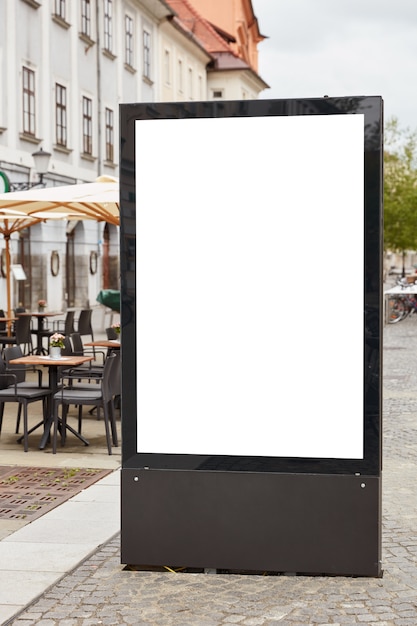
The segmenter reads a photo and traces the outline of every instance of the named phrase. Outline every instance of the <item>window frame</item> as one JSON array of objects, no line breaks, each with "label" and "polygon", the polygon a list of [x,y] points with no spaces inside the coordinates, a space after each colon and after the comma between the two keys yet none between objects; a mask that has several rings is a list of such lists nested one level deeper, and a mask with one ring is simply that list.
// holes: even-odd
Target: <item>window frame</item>
[{"label": "window frame", "polygon": [[56,144],[63,147],[67,148],[68,132],[68,127],[67,122],[68,118],[67,113],[67,88],[59,83],[55,83],[55,138]]},{"label": "window frame", "polygon": [[134,22],[133,18],[129,15],[125,13],[125,63],[130,67],[134,67]]},{"label": "window frame", "polygon": [[113,7],[112,0],[104,0],[104,13],[103,18],[104,40],[104,49],[112,54],[113,42]]},{"label": "window frame", "polygon": [[82,138],[83,154],[91,156],[93,155],[93,121],[92,117],[93,113],[93,100],[86,96],[82,96]]},{"label": "window frame", "polygon": [[192,100],[194,99],[194,74],[193,69],[190,65],[188,68],[188,77],[187,75],[188,81],[189,97],[191,101]]},{"label": "window frame", "polygon": [[23,133],[33,136],[36,136],[36,80],[35,71],[23,65],[22,70],[22,123]]},{"label": "window frame", "polygon": [[151,43],[152,45],[151,33],[148,27],[144,27],[142,34],[143,62],[143,75],[145,79],[151,80],[152,61],[152,57],[151,53],[152,49]]},{"label": "window frame", "polygon": [[91,37],[91,4],[90,0],[81,0],[81,34],[89,38]]},{"label": "window frame", "polygon": [[165,84],[170,86],[171,84],[171,52],[168,48],[164,48],[164,78]]},{"label": "window frame", "polygon": [[182,58],[178,58],[177,68],[178,74],[178,92],[182,94],[184,91],[184,66]]},{"label": "window frame", "polygon": [[66,21],[66,0],[54,0],[54,14],[57,18],[58,17],[64,21]]},{"label": "window frame", "polygon": [[105,109],[105,141],[106,157],[106,161],[113,163],[114,161],[114,110],[107,107]]}]

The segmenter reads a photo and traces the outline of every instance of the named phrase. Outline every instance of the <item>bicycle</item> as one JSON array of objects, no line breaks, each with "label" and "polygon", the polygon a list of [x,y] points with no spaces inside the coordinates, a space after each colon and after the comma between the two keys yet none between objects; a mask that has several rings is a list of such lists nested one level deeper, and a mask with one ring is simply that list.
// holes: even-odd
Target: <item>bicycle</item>
[{"label": "bicycle", "polygon": [[393,294],[387,298],[387,317],[388,323],[396,323],[401,321],[412,314],[417,313],[417,294]]}]

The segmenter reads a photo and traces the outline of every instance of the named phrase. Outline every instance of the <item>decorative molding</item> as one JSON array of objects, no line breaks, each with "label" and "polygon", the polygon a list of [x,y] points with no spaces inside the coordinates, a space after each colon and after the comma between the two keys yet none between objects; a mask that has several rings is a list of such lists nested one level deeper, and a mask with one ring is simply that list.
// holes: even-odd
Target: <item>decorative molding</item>
[{"label": "decorative molding", "polygon": [[132,74],[136,74],[137,70],[134,67],[127,63],[124,63],[124,67],[126,70]]},{"label": "decorative molding", "polygon": [[110,59],[110,60],[114,60],[118,57],[109,50],[104,48],[102,50],[103,55]]},{"label": "decorative molding", "polygon": [[30,6],[35,9],[38,9],[41,5],[41,3],[36,1],[37,0],[23,0],[23,2],[24,2]]},{"label": "decorative molding", "polygon": [[142,79],[147,85],[152,86],[154,85],[154,81],[150,79],[144,75],[142,75]]},{"label": "decorative molding", "polygon": [[23,140],[37,145],[41,143],[42,139],[36,137],[36,136],[23,132],[19,133],[19,138]]},{"label": "decorative molding", "polygon": [[63,28],[67,30],[71,27],[71,24],[67,22],[64,18],[60,17],[59,15],[53,14],[52,16],[52,20],[57,24]]},{"label": "decorative molding", "polygon": [[54,144],[53,147],[54,150],[58,152],[60,152],[67,155],[71,154],[73,150],[67,147],[60,144]]},{"label": "decorative molding", "polygon": [[80,155],[82,159],[86,160],[87,161],[94,162],[98,159],[92,155],[87,153],[83,153],[83,151]]},{"label": "decorative molding", "polygon": [[96,42],[90,38],[87,34],[80,32],[79,33],[79,39],[84,42],[87,46],[86,50],[87,50],[93,46],[94,46]]}]

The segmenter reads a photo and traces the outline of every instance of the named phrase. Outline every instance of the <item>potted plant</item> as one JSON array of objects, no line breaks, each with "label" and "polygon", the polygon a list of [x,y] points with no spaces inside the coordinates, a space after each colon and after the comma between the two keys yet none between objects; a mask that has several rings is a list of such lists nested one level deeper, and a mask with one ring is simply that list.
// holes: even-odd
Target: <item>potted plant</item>
[{"label": "potted plant", "polygon": [[38,308],[39,312],[43,312],[45,309],[47,305],[47,304],[46,300],[42,299],[39,299],[38,302]]},{"label": "potted plant", "polygon": [[121,329],[120,322],[115,322],[117,323],[112,324],[111,328],[113,329],[118,336],[119,342],[120,340],[120,335]]},{"label": "potted plant", "polygon": [[64,339],[65,341],[65,336],[60,333],[55,332],[50,338],[50,349],[49,353],[51,359],[57,359],[61,358],[61,350],[65,345]]}]

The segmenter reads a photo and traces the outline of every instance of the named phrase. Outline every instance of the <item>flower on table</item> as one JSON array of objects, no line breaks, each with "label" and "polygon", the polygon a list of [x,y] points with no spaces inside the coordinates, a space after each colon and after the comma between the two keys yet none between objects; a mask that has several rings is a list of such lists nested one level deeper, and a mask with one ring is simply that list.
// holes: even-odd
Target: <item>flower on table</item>
[{"label": "flower on table", "polygon": [[50,338],[50,345],[53,347],[57,347],[64,348],[65,344],[64,342],[65,338],[65,336],[59,333],[54,333]]},{"label": "flower on table", "polygon": [[42,299],[39,299],[38,302],[38,306],[41,307],[46,307],[47,305],[47,304],[46,300]]},{"label": "flower on table", "polygon": [[111,324],[113,325],[111,326],[116,333],[119,334],[120,334],[120,322],[116,322],[118,323]]}]

